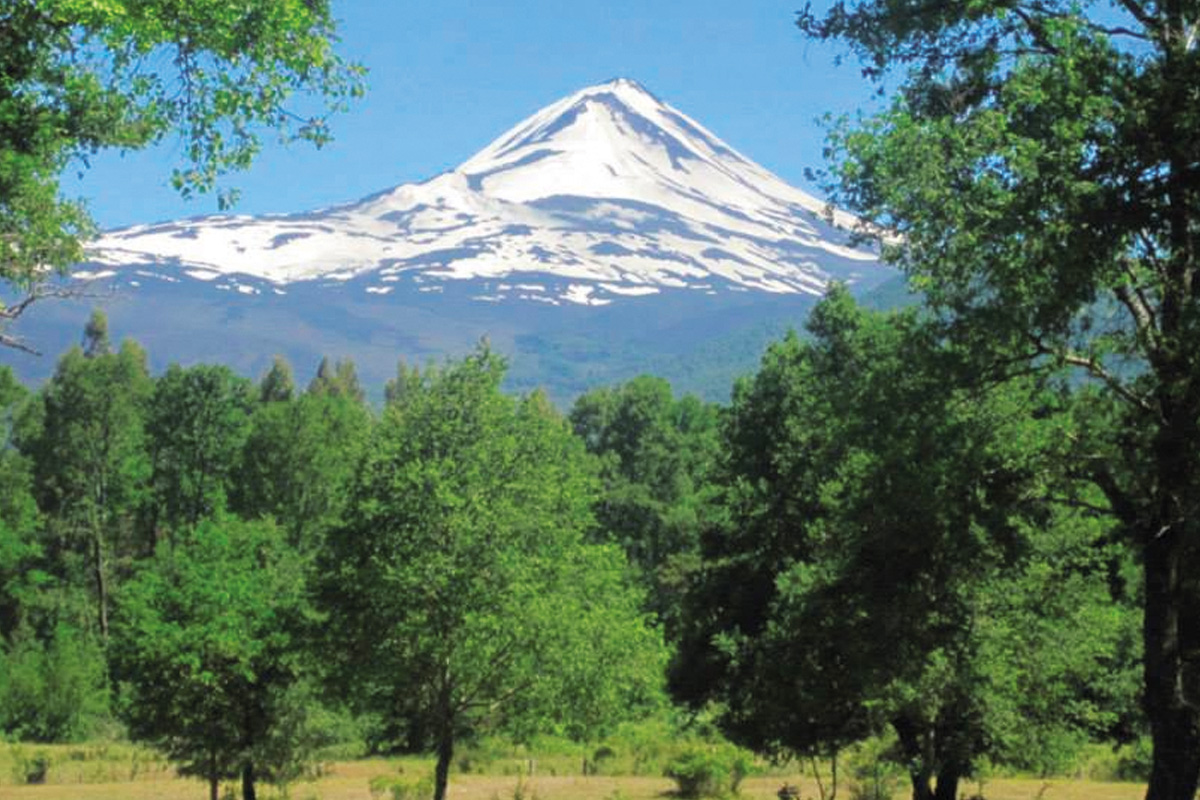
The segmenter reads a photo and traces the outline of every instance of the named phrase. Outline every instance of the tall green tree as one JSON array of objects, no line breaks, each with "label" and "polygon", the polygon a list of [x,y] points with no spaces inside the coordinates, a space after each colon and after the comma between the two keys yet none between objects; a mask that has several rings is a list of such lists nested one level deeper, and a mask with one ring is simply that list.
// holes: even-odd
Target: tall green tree
[{"label": "tall green tree", "polygon": [[280,739],[272,734],[292,710],[286,701],[303,668],[301,634],[308,622],[305,564],[272,523],[219,518],[177,532],[171,545],[163,542],[154,558],[142,564],[136,575],[120,588],[110,651],[111,666],[122,687],[121,714],[133,738],[159,748],[185,772],[208,780],[210,800],[218,800],[221,779],[239,777],[243,800],[255,799],[257,780],[270,776],[271,754],[278,751]]},{"label": "tall green tree", "polygon": [[172,364],[156,382],[147,421],[152,470],[151,493],[145,518],[153,541],[176,529],[197,524],[201,520],[226,510],[231,488],[250,426],[253,405],[253,385],[224,366],[200,364],[187,369]]},{"label": "tall green tree", "polygon": [[[88,156],[107,149],[133,150],[160,142],[173,132],[179,134],[181,161],[171,180],[185,196],[212,191],[223,173],[246,168],[258,152],[265,131],[322,144],[330,139],[327,116],[361,93],[362,68],[344,61],[334,50],[335,30],[330,0],[266,0],[181,3],[176,0],[81,2],[74,0],[10,0],[0,12],[3,31],[0,49],[0,142],[0,280],[24,296],[0,307],[0,345],[23,346],[5,327],[44,291],[48,266],[61,272],[83,259],[82,244],[94,229],[83,202],[63,197],[60,176],[70,164],[85,164]],[[296,96],[316,97],[326,109],[306,118],[297,114]],[[227,190],[219,196],[223,208],[236,196]]]},{"label": "tall green tree", "polygon": [[[88,632],[62,620],[47,627],[26,618],[11,634],[0,641],[0,732],[17,741],[60,742],[84,741],[95,734],[100,724],[111,721],[107,672],[104,650],[98,640]],[[37,584],[27,587],[26,592],[39,591]]]},{"label": "tall green tree", "polygon": [[360,702],[390,723],[401,746],[436,750],[435,798],[444,800],[455,742],[465,735],[500,726],[518,734],[550,730],[578,736],[592,731],[651,702],[661,671],[661,642],[642,617],[638,594],[627,584],[624,561],[617,549],[584,544],[596,487],[590,460],[568,426],[541,394],[517,401],[500,393],[503,361],[484,347],[460,362],[426,372],[406,392],[403,403],[390,404],[375,431],[353,487],[346,525],[330,534],[322,565],[324,606],[331,616],[328,626]]},{"label": "tall green tree", "polygon": [[347,397],[359,403],[365,402],[365,393],[360,384],[354,362],[348,358],[332,362],[326,356],[320,363],[316,374],[310,383],[307,390],[309,394]]},{"label": "tall green tree", "polygon": [[955,336],[992,358],[995,367],[1068,369],[1110,404],[1111,436],[1080,456],[1089,478],[1103,487],[1144,567],[1144,704],[1154,744],[1149,800],[1183,800],[1194,796],[1200,774],[1200,596],[1200,524],[1200,352],[1195,345],[1200,318],[1200,139],[1193,134],[1200,119],[1200,52],[1195,45],[1200,9],[1196,2],[945,2],[926,0],[902,3],[837,0],[822,13],[805,10],[798,23],[810,36],[847,43],[875,80],[896,75],[894,99],[887,111],[836,131],[832,145],[843,190],[839,197],[876,230],[890,231],[883,255],[911,275]]},{"label": "tall green tree", "polygon": [[385,383],[384,396],[385,404],[398,404],[403,402],[410,391],[419,391],[421,384],[421,375],[420,368],[416,365],[410,366],[402,358],[397,365],[396,376]]},{"label": "tall green tree", "polygon": [[[103,653],[93,632],[96,618],[93,604],[86,604],[82,620],[76,612],[71,582],[81,579],[85,586],[92,581],[62,563],[64,555],[52,541],[47,547],[45,519],[35,504],[33,464],[15,448],[14,431],[20,406],[39,404],[40,398],[31,398],[6,367],[0,369],[0,733],[13,739],[46,742],[81,740],[94,730],[93,724],[108,717],[108,687]],[[101,530],[102,546],[106,550],[114,545],[114,537]],[[95,551],[72,537],[70,543],[88,553]],[[51,534],[63,535],[61,528]],[[85,415],[97,412],[93,407]]]},{"label": "tall green tree", "polygon": [[263,401],[253,411],[236,478],[231,489],[231,508],[244,518],[271,516],[286,531],[292,544],[311,554],[321,545],[325,532],[341,521],[354,472],[373,422],[369,408],[356,396],[338,393],[307,393],[293,399],[283,397],[282,379],[268,383],[273,375],[283,375],[278,362],[260,388]]},{"label": "tall green tree", "polygon": [[711,470],[718,445],[717,408],[690,395],[675,399],[667,380],[643,375],[617,387],[592,390],[578,397],[569,416],[575,432],[600,460],[603,490],[596,508],[596,538],[620,544],[643,577],[651,608],[671,630],[677,618],[677,603],[686,573],[697,561],[700,532],[707,522]]},{"label": "tall green tree", "polygon": [[295,386],[292,367],[285,358],[277,355],[273,360],[271,368],[264,374],[259,384],[259,398],[261,402],[266,403],[292,400],[295,395]]},{"label": "tall green tree", "polygon": [[[127,340],[116,354],[96,345],[85,352],[75,347],[60,359],[55,374],[38,395],[37,424],[25,434],[19,446],[33,459],[35,496],[47,519],[47,530],[57,553],[79,553],[87,564],[95,600],[97,627],[102,637],[107,636],[109,598],[113,576],[113,559],[136,554],[135,519],[150,471],[143,424],[152,390],[145,354],[137,344]],[[94,329],[101,317],[94,317],[89,329]]]},{"label": "tall green tree", "polygon": [[25,577],[40,553],[40,543],[37,538],[39,516],[32,489],[32,474],[28,461],[14,448],[13,427],[16,408],[26,399],[28,392],[17,380],[9,366],[0,367],[0,638],[9,636],[21,619],[20,596]]},{"label": "tall green tree", "polygon": [[111,344],[108,327],[107,317],[101,310],[94,310],[88,322],[85,326],[83,340],[83,351],[85,356],[92,357],[107,355],[111,353]]},{"label": "tall green tree", "polygon": [[[1032,385],[1002,391],[955,389],[956,360],[914,314],[883,316],[859,311],[845,290],[835,290],[812,312],[809,343],[794,336],[770,349],[757,376],[738,387],[726,427],[728,528],[710,534],[674,679],[676,692],[693,703],[721,700],[723,728],[756,749],[785,754],[827,752],[890,727],[899,739],[899,757],[910,773],[913,800],[952,800],[979,757],[1012,758],[1030,744],[1028,736],[1035,728],[1058,742],[1102,733],[1118,721],[1105,716],[1105,703],[1121,699],[1077,689],[1122,667],[1110,654],[1127,631],[1109,595],[1107,563],[1090,553],[1106,530],[1104,519],[1057,518],[1049,501],[1056,443],[1065,439],[1054,396],[1042,397]],[[1022,592],[1037,596],[1052,586],[1074,590],[1061,604],[1018,600]],[[1034,717],[1029,694],[1056,700],[1054,711]],[[1083,619],[1088,632],[1069,641],[1066,634]],[[1018,637],[1021,647],[1005,649],[1008,635]]]}]

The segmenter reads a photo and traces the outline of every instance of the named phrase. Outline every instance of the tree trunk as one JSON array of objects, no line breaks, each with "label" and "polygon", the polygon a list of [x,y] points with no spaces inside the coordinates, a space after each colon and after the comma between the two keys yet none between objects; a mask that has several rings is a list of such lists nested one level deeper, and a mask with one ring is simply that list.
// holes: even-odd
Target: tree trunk
[{"label": "tree trunk", "polygon": [[920,769],[916,770],[910,770],[909,774],[912,787],[912,800],[934,800],[934,795],[931,789],[931,776],[928,770]]},{"label": "tree trunk", "polygon": [[108,591],[104,559],[102,534],[98,526],[93,526],[92,537],[93,563],[94,577],[96,585],[99,617],[99,625],[102,641],[107,642],[109,629],[108,616]]},{"label": "tree trunk", "polygon": [[209,776],[209,800],[219,800],[219,778],[214,771]]},{"label": "tree trunk", "polygon": [[1153,747],[1153,760],[1146,800],[1193,800],[1200,777],[1200,715],[1194,701],[1186,695],[1189,666],[1185,659],[1191,644],[1184,627],[1200,624],[1184,618],[1183,609],[1192,605],[1186,601],[1188,575],[1184,574],[1182,531],[1167,530],[1147,539],[1144,551],[1145,589],[1144,645],[1145,708],[1150,724]]},{"label": "tree trunk", "polygon": [[439,735],[437,746],[437,760],[435,770],[434,800],[445,800],[448,782],[448,775],[453,753],[453,735],[451,722],[447,721]]},{"label": "tree trunk", "polygon": [[252,762],[246,762],[243,767],[241,776],[242,788],[242,800],[256,800],[255,779],[255,770]]},{"label": "tree trunk", "polygon": [[909,718],[899,717],[892,722],[909,766],[909,775],[912,787],[912,800],[935,800],[931,786],[932,772],[927,744],[920,727]]},{"label": "tree trunk", "polygon": [[1156,400],[1164,421],[1155,438],[1153,455],[1157,481],[1152,510],[1141,533],[1145,587],[1143,631],[1144,653],[1144,706],[1151,729],[1153,758],[1146,800],[1193,800],[1200,777],[1200,698],[1193,696],[1191,683],[1200,667],[1200,623],[1195,616],[1200,607],[1200,587],[1195,578],[1196,555],[1200,550],[1200,523],[1194,493],[1200,467],[1196,454],[1200,444],[1200,401],[1188,358],[1168,361],[1157,369],[1163,384]]},{"label": "tree trunk", "polygon": [[937,776],[934,800],[957,800],[958,787],[960,776],[960,770],[950,766],[944,766]]}]

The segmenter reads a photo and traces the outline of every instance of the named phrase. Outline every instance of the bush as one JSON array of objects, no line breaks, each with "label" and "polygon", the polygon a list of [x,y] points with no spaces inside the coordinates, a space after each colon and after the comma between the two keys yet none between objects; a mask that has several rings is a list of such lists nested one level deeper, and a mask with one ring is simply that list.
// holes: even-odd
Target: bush
[{"label": "bush", "polygon": [[848,790],[851,800],[891,800],[904,775],[904,769],[898,765],[899,754],[896,743],[891,736],[871,738],[859,743],[846,752],[845,771],[850,780]]},{"label": "bush", "polygon": [[386,798],[390,800],[430,800],[434,792],[434,781],[429,775],[418,779],[404,776],[378,776],[370,781],[370,793],[372,798]]},{"label": "bush", "polygon": [[20,748],[15,748],[12,754],[13,760],[11,770],[12,783],[17,784],[40,785],[46,782],[47,774],[51,765],[51,759],[47,752],[41,751],[28,755]]},{"label": "bush", "polygon": [[7,647],[0,639],[0,732],[16,740],[43,742],[77,741],[86,737],[108,713],[108,700],[103,652],[95,642],[65,626],[59,626],[47,643],[39,640],[27,629],[18,629]]},{"label": "bush", "polygon": [[596,775],[603,774],[605,765],[607,763],[613,762],[617,754],[613,748],[607,745],[602,745],[594,751],[589,761],[585,761],[585,774],[592,774]]},{"label": "bush", "polygon": [[1149,779],[1152,761],[1152,747],[1150,737],[1142,737],[1128,745],[1123,745],[1118,751],[1116,774],[1117,780],[1143,782]]},{"label": "bush", "polygon": [[677,795],[684,798],[717,797],[737,793],[743,778],[749,773],[752,763],[747,753],[731,745],[705,747],[694,746],[687,748],[670,759],[663,774],[677,782]]}]

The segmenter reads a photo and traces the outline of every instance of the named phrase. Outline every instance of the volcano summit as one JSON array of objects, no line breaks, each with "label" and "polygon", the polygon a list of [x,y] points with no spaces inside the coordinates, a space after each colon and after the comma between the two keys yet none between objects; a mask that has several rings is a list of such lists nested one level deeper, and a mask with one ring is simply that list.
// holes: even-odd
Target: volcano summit
[{"label": "volcano summit", "polygon": [[659,100],[634,81],[622,78],[582,90],[530,116],[454,170],[419,184],[404,184],[352,203],[303,214],[207,217],[120,229],[102,236],[90,249],[93,264],[104,270],[140,268],[146,277],[194,278],[248,294],[269,290],[280,294],[297,282],[354,280],[366,294],[386,295],[407,281],[428,292],[440,292],[451,282],[476,281],[478,299],[597,305],[671,289],[728,290],[820,294],[829,280],[873,283],[886,276],[871,252],[851,247],[844,229],[854,220],[838,213],[828,225],[823,202],[789,185],[729,147],[695,121]]},{"label": "volcano summit", "polygon": [[[246,374],[258,374],[280,353],[304,372],[325,355],[353,358],[365,386],[381,387],[400,358],[418,362],[466,352],[484,335],[511,360],[510,388],[544,386],[561,402],[594,385],[652,372],[714,399],[726,396],[735,377],[753,368],[766,343],[799,324],[831,280],[840,280],[862,295],[896,276],[873,252],[851,246],[853,219],[779,179],[631,80],[621,79],[584,89],[537,112],[456,168],[422,183],[401,185],[347,204],[305,213],[252,216],[211,216],[111,230],[89,245],[89,261],[73,274],[91,285],[85,300],[38,304],[22,318],[22,334],[48,353],[74,344],[93,305],[106,307],[114,334],[140,340],[157,368],[168,362],[223,362]],[[53,367],[52,359],[31,359],[14,364],[24,380],[44,378]]]}]

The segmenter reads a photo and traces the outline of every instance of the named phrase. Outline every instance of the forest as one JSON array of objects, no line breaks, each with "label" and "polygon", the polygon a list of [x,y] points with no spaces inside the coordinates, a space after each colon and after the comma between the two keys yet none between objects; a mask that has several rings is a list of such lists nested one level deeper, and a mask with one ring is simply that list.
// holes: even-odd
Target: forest
[{"label": "forest", "polygon": [[173,366],[154,377],[137,342],[114,345],[99,311],[45,385],[28,389],[0,369],[4,447],[0,455],[0,734],[15,742],[70,742],[125,738],[154,747],[184,773],[205,778],[213,798],[229,778],[252,800],[258,783],[293,781],[325,748],[356,741],[359,753],[432,753],[434,798],[444,799],[456,750],[485,736],[598,741],[625,721],[670,718],[702,726],[768,759],[829,758],[864,741],[884,742],[877,757],[906,772],[914,800],[957,798],[960,784],[988,765],[1039,775],[1067,774],[1088,746],[1124,746],[1126,775],[1145,779],[1146,722],[1140,703],[1142,574],[1101,489],[1079,478],[1080,452],[1095,452],[1105,409],[1076,381],[1050,373],[1000,382],[939,336],[920,309],[873,312],[837,288],[819,304],[804,330],[774,343],[724,406],[676,395],[653,375],[585,393],[564,414],[538,392],[514,398],[501,390],[506,362],[484,343],[463,358],[419,367],[400,363],[380,406],[368,402],[350,361],[324,361],[303,387],[283,359],[255,381],[217,365]]}]

